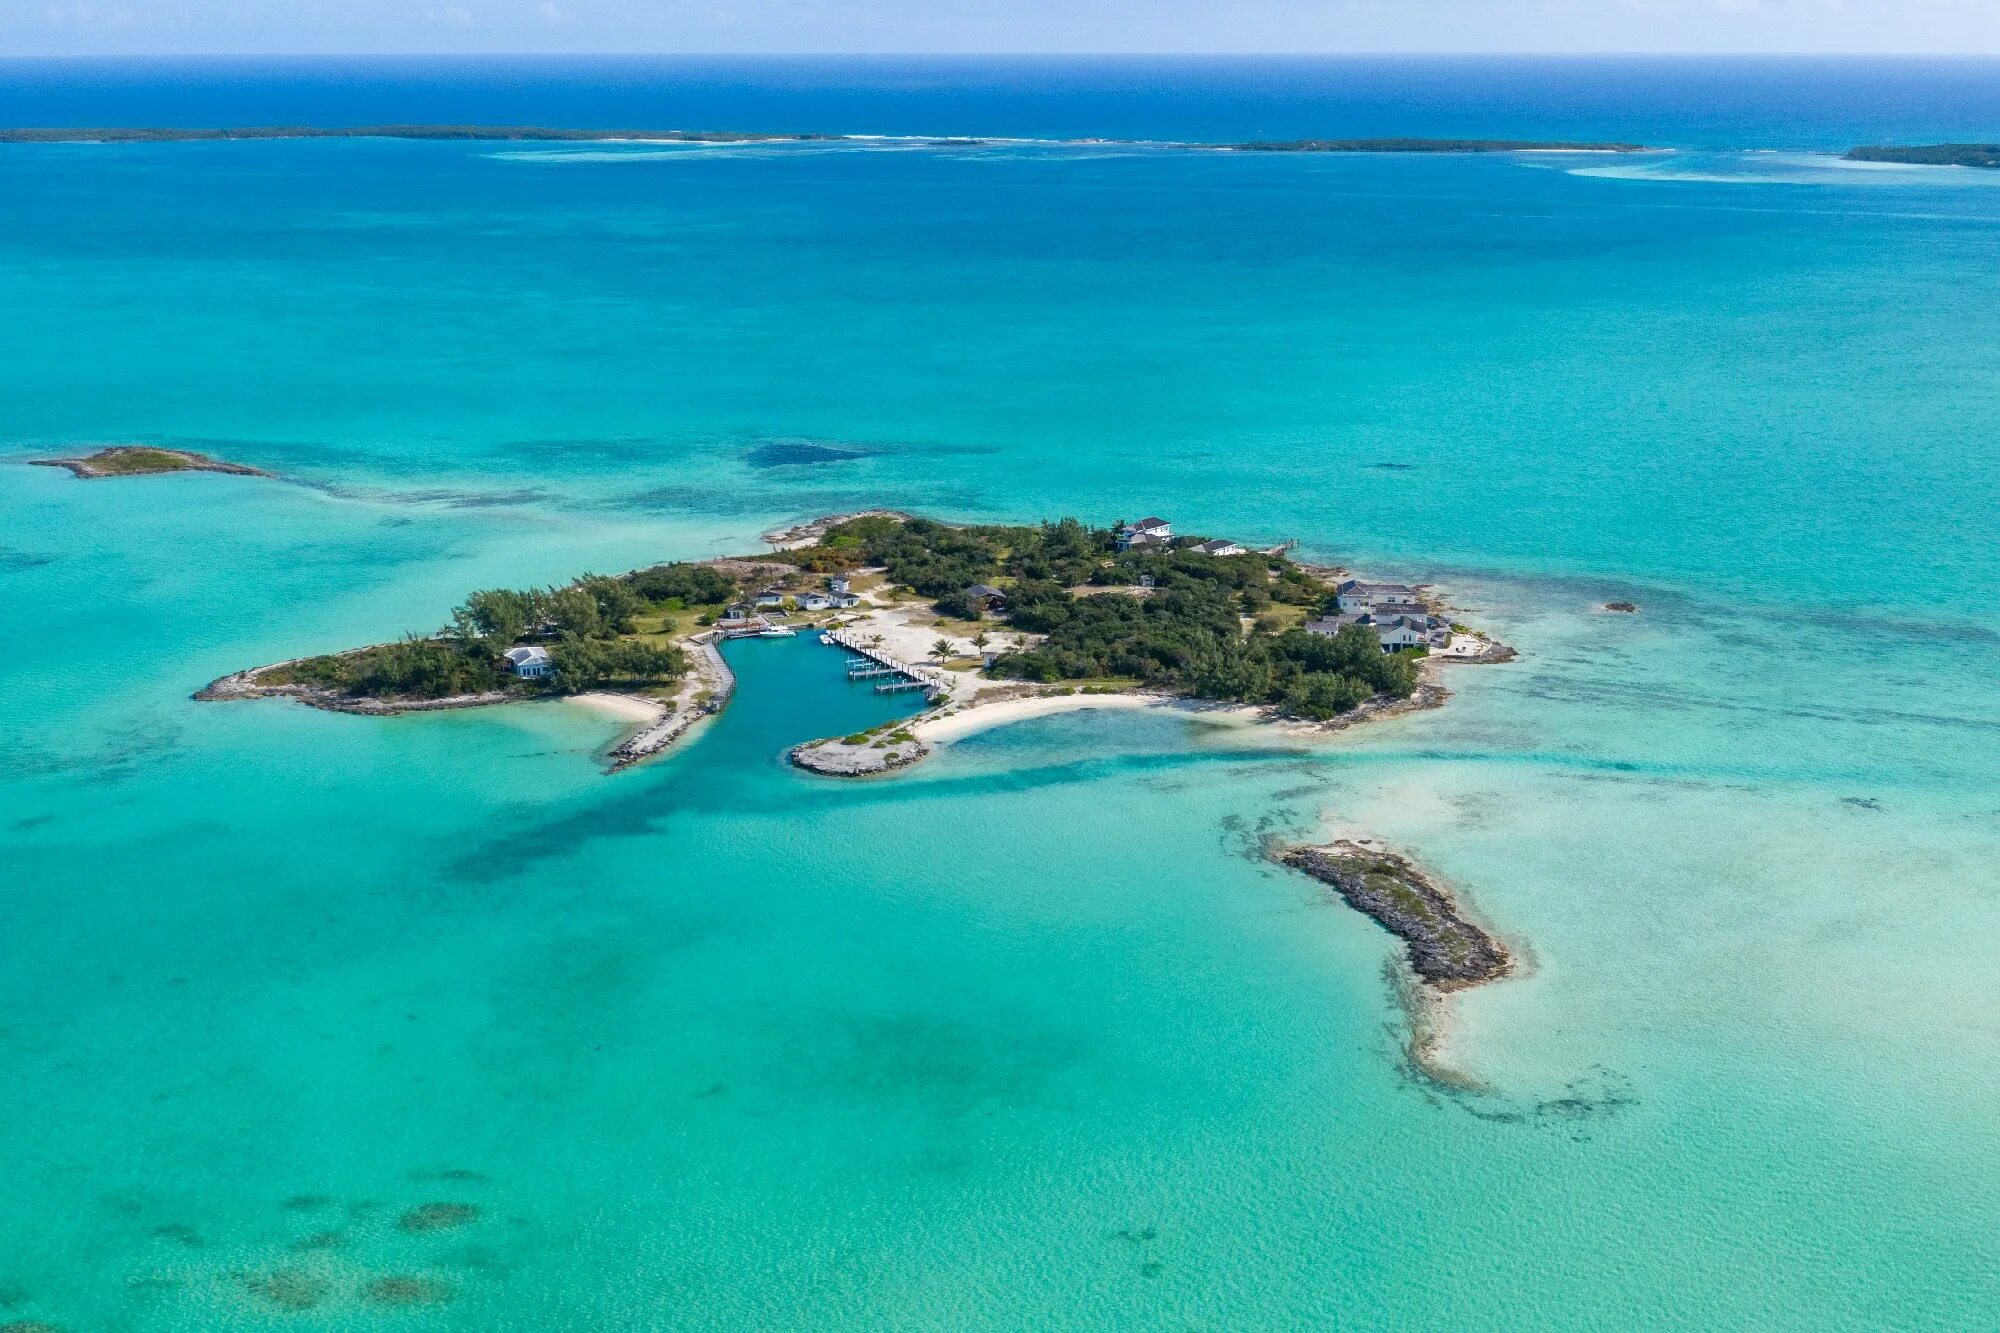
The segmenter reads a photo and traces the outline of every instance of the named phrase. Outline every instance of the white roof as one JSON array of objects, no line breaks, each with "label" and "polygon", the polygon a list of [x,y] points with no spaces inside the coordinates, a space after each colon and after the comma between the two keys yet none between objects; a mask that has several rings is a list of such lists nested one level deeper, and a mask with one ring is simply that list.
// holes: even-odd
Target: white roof
[{"label": "white roof", "polygon": [[518,646],[507,651],[504,655],[509,662],[517,666],[527,664],[542,663],[551,660],[547,649],[539,646]]}]

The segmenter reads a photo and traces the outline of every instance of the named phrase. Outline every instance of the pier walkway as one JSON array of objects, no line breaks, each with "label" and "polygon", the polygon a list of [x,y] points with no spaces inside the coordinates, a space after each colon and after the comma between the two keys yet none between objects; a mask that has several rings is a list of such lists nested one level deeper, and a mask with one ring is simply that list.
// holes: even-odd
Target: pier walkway
[{"label": "pier walkway", "polygon": [[821,643],[839,646],[875,665],[869,666],[849,666],[849,679],[863,679],[877,676],[900,675],[906,680],[876,686],[877,692],[885,693],[920,688],[924,690],[930,702],[935,703],[948,696],[954,683],[946,673],[936,669],[909,664],[891,656],[860,635],[844,629],[830,629],[821,634]]}]

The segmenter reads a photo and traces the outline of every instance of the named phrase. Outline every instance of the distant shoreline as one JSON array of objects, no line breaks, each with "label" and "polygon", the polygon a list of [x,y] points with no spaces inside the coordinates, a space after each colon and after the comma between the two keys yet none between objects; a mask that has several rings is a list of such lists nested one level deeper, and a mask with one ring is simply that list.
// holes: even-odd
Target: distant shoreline
[{"label": "distant shoreline", "polygon": [[[454,124],[391,124],[347,127],[287,126],[212,127],[0,127],[0,144],[105,144],[262,141],[368,138],[417,141],[591,143],[624,142],[714,144],[795,142],[862,142],[912,139],[944,147],[1023,141],[1005,136],[889,136],[870,134],[661,129],[605,129]],[[1630,142],[1383,137],[1373,138],[1230,142],[1159,141],[1088,138],[1047,140],[1054,144],[1102,145],[1119,144],[1256,153],[1473,154],[1517,152],[1643,152],[1656,150]]]},{"label": "distant shoreline", "polygon": [[1958,143],[1905,146],[1877,145],[1855,147],[1844,154],[1845,160],[1905,165],[1945,166],[1965,166],[1983,169],[2000,169],[2000,143]]}]

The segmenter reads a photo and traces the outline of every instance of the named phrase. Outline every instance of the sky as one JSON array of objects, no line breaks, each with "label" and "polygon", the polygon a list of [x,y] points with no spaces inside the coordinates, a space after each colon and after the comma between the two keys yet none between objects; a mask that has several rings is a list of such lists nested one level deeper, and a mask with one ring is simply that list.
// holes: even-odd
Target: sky
[{"label": "sky", "polygon": [[375,53],[902,53],[1593,52],[2000,53],[2000,0],[0,0],[0,55]]}]

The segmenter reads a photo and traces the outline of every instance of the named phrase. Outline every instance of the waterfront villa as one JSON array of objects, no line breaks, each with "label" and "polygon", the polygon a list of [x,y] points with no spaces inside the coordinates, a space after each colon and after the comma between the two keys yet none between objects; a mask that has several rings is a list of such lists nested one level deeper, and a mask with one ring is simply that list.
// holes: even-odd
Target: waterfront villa
[{"label": "waterfront villa", "polygon": [[1417,590],[1407,585],[1365,582],[1357,579],[1347,579],[1338,584],[1336,590],[1336,600],[1339,611],[1349,613],[1365,613],[1392,605],[1413,607],[1421,612]]},{"label": "waterfront villa", "polygon": [[816,592],[800,594],[797,600],[798,608],[803,611],[814,612],[829,609],[833,604],[833,600],[828,594]]},{"label": "waterfront villa", "polygon": [[[862,600],[859,596],[842,588],[838,588],[826,597],[828,604],[834,609],[850,609],[859,605]],[[843,585],[847,580],[839,580]]]},{"label": "waterfront villa", "polygon": [[1442,648],[1450,643],[1451,630],[1448,622],[1419,609],[1416,613],[1390,614],[1378,612],[1347,612],[1307,621],[1302,627],[1309,633],[1332,637],[1349,625],[1361,625],[1375,632],[1384,652],[1394,652],[1417,647]]},{"label": "waterfront villa", "polygon": [[1172,529],[1168,521],[1158,517],[1146,517],[1134,523],[1121,527],[1116,534],[1117,548],[1121,551],[1143,546],[1164,545],[1172,540]]},{"label": "waterfront villa", "polygon": [[760,609],[775,608],[781,607],[785,599],[783,591],[775,587],[771,587],[760,591],[755,598],[755,606]]},{"label": "waterfront villa", "polygon": [[514,676],[523,679],[537,679],[549,677],[554,671],[553,659],[546,648],[537,646],[518,646],[507,651],[504,655]]},{"label": "waterfront villa", "polygon": [[1192,549],[1196,552],[1210,556],[1223,557],[1247,554],[1247,548],[1227,539],[1219,539],[1202,542]]}]

